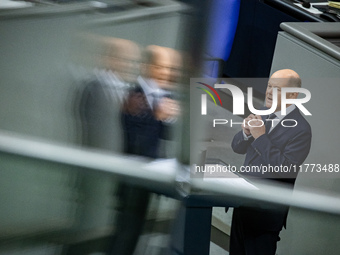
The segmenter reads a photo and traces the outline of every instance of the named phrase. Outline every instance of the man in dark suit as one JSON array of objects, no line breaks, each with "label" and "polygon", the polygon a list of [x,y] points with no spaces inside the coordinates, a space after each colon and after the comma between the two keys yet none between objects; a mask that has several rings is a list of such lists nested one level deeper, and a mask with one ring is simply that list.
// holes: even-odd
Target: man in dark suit
[{"label": "man in dark suit", "polygon": [[[308,155],[311,143],[311,129],[309,124],[301,114],[296,105],[287,105],[287,110],[286,115],[282,115],[281,110],[281,89],[284,87],[301,87],[301,80],[298,74],[294,70],[285,69],[275,72],[270,78],[266,92],[265,105],[268,109],[272,107],[273,99],[273,88],[277,88],[277,107],[274,113],[269,116],[250,115],[246,118],[241,131],[236,134],[232,142],[232,147],[235,152],[241,154],[246,154],[244,165],[249,167],[256,166],[286,166],[298,169],[298,166],[302,164]],[[279,235],[282,228],[285,224],[288,211],[288,207],[284,206],[263,206],[254,204],[249,206],[245,205],[234,209],[232,224],[230,243],[230,255],[240,255],[244,254],[259,255],[275,255],[276,247],[276,243],[280,240]],[[243,173],[248,178],[264,178],[293,186],[298,173],[292,170],[290,174],[283,171],[269,171],[263,174],[262,172],[255,172]],[[298,93],[286,93],[286,99],[297,99]],[[261,125],[262,121],[265,123],[269,122],[271,125]],[[281,121],[285,121],[283,126]],[[269,117],[271,120],[265,120]]]},{"label": "man in dark suit", "polygon": [[[160,139],[165,138],[168,134],[170,125],[174,122],[179,111],[178,103],[172,97],[172,93],[168,89],[175,86],[170,84],[171,77],[172,57],[171,52],[168,48],[152,45],[145,49],[143,62],[141,68],[141,76],[138,77],[136,85],[127,92],[122,109],[121,117],[124,136],[124,152],[128,154],[147,157],[153,159],[160,157],[159,149]],[[116,220],[117,224],[117,232],[109,254],[117,254],[124,255],[133,253],[137,243],[139,236],[142,232],[150,198],[150,194],[148,190],[127,184],[123,183],[118,187],[118,195],[120,204],[119,213]]]},{"label": "man in dark suit", "polygon": [[124,150],[126,153],[154,158],[159,158],[159,145],[160,139],[168,138],[169,128],[176,118],[179,112],[179,107],[177,102],[173,97],[173,93],[170,89],[175,89],[174,85],[170,83],[172,62],[172,52],[168,48],[152,45],[145,50],[144,59],[142,66],[142,76],[138,77],[137,82],[137,86],[130,90],[125,101],[122,112],[122,122],[124,133]]}]

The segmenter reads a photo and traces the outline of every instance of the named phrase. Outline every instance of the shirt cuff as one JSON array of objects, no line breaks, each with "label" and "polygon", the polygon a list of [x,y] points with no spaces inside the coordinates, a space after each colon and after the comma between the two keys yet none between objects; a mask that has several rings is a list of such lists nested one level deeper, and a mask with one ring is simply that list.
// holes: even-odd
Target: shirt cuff
[{"label": "shirt cuff", "polygon": [[253,136],[251,135],[247,136],[243,130],[242,129],[243,136],[245,141],[246,141]]},{"label": "shirt cuff", "polygon": [[170,117],[162,121],[163,123],[168,124],[173,124],[178,121],[176,120],[179,118],[175,117]]}]

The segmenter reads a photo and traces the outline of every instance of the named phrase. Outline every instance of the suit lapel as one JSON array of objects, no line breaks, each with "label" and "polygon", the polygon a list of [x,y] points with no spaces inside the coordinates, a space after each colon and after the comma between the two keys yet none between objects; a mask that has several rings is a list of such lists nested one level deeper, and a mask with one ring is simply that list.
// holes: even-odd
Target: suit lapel
[{"label": "suit lapel", "polygon": [[[294,126],[296,123],[296,121],[287,121],[290,119],[295,120],[299,118],[299,112],[298,108],[295,108],[292,112],[285,116],[269,134],[268,134],[271,139],[275,139],[275,138],[284,134],[285,132],[289,131],[291,127],[289,126]],[[284,123],[285,127],[282,125],[282,121],[283,121],[286,120]]]},{"label": "suit lapel", "polygon": [[[270,139],[274,140],[279,137],[283,135],[286,132],[290,130],[290,127],[286,127],[282,126],[282,121],[288,119],[292,119],[296,120],[300,118],[299,115],[300,114],[298,108],[295,108],[292,112],[285,116],[270,133],[266,134],[268,135]],[[254,160],[258,155],[255,151],[256,150],[252,150],[250,154],[246,164],[248,164]],[[287,126],[292,126],[296,124],[296,122],[292,121],[285,121],[284,125],[285,124]],[[261,116],[263,121],[265,122],[265,119],[269,116],[267,115],[263,115],[265,116]]]}]

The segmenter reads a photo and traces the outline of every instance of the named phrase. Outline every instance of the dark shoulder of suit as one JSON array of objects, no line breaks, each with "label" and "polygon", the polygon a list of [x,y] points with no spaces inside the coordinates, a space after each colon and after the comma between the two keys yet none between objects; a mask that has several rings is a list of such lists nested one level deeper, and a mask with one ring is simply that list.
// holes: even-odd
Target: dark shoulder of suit
[{"label": "dark shoulder of suit", "polygon": [[140,86],[130,89],[126,97],[122,110],[122,125],[124,133],[124,150],[126,153],[144,156],[154,158],[158,158],[159,140],[162,135],[163,129],[164,128],[162,122],[156,119],[152,110],[147,101],[146,95]]}]

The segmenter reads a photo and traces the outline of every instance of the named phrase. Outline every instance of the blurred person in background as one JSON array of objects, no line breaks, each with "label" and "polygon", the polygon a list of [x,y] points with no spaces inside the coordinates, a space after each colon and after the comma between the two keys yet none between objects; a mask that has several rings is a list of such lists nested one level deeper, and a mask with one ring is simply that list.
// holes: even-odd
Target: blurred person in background
[{"label": "blurred person in background", "polygon": [[[179,105],[174,97],[176,86],[175,81],[179,74],[173,75],[172,71],[174,66],[178,67],[178,60],[179,56],[174,57],[175,50],[155,45],[150,45],[144,50],[143,59],[141,66],[141,74],[137,79],[136,84],[130,88],[126,95],[122,108],[121,118],[124,135],[124,152],[130,155],[143,156],[152,159],[160,158],[160,140],[168,138],[171,126],[176,120],[179,113]],[[150,197],[148,190],[136,187],[125,183],[120,183],[118,190],[119,201],[118,216],[116,220],[117,230],[112,243],[110,254],[132,254],[136,247],[139,237],[142,233],[147,214]]]},{"label": "blurred person in background", "polygon": [[173,54],[174,50],[156,45],[151,45],[145,49],[143,62],[141,66],[141,76],[138,77],[136,87],[130,90],[126,98],[122,111],[122,122],[124,133],[124,150],[126,153],[154,158],[159,158],[159,140],[167,138],[169,131],[169,126],[175,122],[180,110],[177,100],[174,98],[176,86],[172,81],[173,77],[172,73],[173,63],[175,59]]},{"label": "blurred person in background", "polygon": [[[118,38],[89,35],[84,38],[89,41],[85,43],[87,52],[83,53],[90,63],[84,63],[93,68],[87,68],[83,79],[77,79],[82,83],[77,104],[80,115],[82,134],[82,141],[84,145],[98,149],[116,152],[122,152],[123,148],[123,134],[121,124],[121,109],[126,99],[127,93],[129,89],[135,86],[137,77],[140,71],[139,69],[141,53],[138,45],[132,41]],[[114,206],[113,215],[113,232],[110,237],[106,249],[109,254],[129,254],[133,251],[142,227],[149,198],[148,192],[136,188],[130,187],[120,181],[119,183],[112,183],[114,198],[112,202]],[[79,214],[78,218],[80,223],[92,218],[98,217],[88,201],[94,198],[91,191],[101,184],[89,176],[84,176],[80,181],[80,185],[83,192],[83,209]]]},{"label": "blurred person in background", "polygon": [[90,71],[83,82],[82,91],[80,94],[80,113],[83,139],[83,144],[93,147],[121,152],[122,150],[122,133],[120,123],[120,109],[124,100],[127,91],[135,82],[139,72],[140,50],[138,45],[131,41],[118,38],[104,37],[96,37],[93,41],[94,54],[93,55],[94,68]]}]

